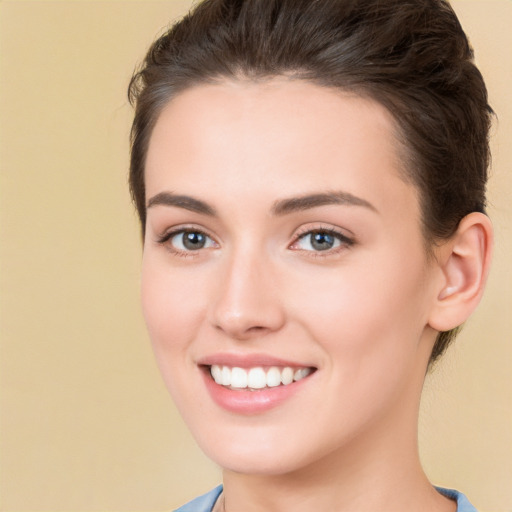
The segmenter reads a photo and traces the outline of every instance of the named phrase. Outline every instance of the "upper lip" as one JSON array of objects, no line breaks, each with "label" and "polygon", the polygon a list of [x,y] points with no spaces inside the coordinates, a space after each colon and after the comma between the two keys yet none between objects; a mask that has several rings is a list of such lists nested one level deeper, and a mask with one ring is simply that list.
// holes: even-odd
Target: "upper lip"
[{"label": "upper lip", "polygon": [[198,365],[203,366],[222,365],[231,367],[250,368],[260,366],[274,366],[281,367],[304,368],[314,368],[314,366],[309,364],[285,359],[265,354],[245,354],[223,353],[218,353],[205,356],[200,358],[196,361]]}]

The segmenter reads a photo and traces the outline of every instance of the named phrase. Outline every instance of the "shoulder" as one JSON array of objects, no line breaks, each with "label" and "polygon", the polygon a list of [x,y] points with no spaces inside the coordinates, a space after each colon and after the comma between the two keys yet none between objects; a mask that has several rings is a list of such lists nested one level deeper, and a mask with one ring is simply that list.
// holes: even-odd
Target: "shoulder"
[{"label": "shoulder", "polygon": [[471,504],[465,495],[458,491],[452,489],[448,489],[439,487],[435,487],[439,492],[445,496],[457,502],[457,512],[477,512],[476,508]]},{"label": "shoulder", "polygon": [[214,505],[220,495],[222,491],[222,484],[209,492],[203,495],[196,498],[178,509],[173,512],[211,512]]}]

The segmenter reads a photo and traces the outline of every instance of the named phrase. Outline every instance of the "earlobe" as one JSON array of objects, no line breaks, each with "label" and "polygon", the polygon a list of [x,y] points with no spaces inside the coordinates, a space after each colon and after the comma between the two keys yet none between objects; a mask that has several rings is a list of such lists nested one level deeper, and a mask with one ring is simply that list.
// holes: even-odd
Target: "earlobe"
[{"label": "earlobe", "polygon": [[471,314],[478,304],[483,293],[490,265],[493,241],[493,234],[492,225],[488,217],[481,213],[473,212],[462,219],[456,233],[441,249],[439,257],[440,270],[442,274],[441,285],[430,316],[429,325],[439,331],[448,331],[464,323]]}]

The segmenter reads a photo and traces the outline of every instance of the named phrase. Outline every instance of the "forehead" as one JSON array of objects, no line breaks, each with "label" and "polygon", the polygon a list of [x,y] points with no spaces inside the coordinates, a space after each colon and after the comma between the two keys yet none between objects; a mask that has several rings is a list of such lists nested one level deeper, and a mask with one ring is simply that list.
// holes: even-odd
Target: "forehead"
[{"label": "forehead", "polygon": [[369,200],[377,207],[384,202],[388,206],[405,207],[402,200],[405,194],[416,204],[416,191],[401,179],[402,171],[394,120],[387,110],[377,102],[337,90],[322,87],[307,82],[282,78],[261,82],[223,82],[213,85],[201,85],[180,93],[164,108],[156,124],[150,141],[146,164],[146,182],[147,198],[164,190],[182,193],[196,192],[213,200],[226,197],[268,200],[272,201],[280,196],[299,195],[313,191],[340,189]]}]

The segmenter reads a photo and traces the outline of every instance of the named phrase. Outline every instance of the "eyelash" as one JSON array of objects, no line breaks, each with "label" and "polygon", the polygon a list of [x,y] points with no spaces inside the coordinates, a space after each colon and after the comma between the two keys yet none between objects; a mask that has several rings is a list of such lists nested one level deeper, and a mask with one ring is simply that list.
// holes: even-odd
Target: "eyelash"
[{"label": "eyelash", "polygon": [[[323,227],[319,226],[314,228],[306,228],[298,232],[294,240],[288,247],[291,248],[305,238],[314,234],[322,234],[331,236],[340,242],[340,246],[336,248],[323,251],[313,251],[302,249],[292,249],[306,253],[311,257],[319,258],[324,258],[335,255],[343,251],[352,246],[356,243],[354,239],[337,230],[330,227]],[[192,233],[201,235],[211,240],[216,244],[215,240],[205,231],[198,228],[185,226],[174,229],[165,233],[156,240],[157,243],[166,247],[171,253],[181,257],[189,258],[199,256],[202,248],[195,250],[184,251],[176,248],[169,241],[178,234]]]},{"label": "eyelash", "polygon": [[183,226],[164,233],[163,235],[157,238],[156,242],[161,245],[165,246],[171,253],[181,257],[189,258],[198,256],[202,249],[185,251],[175,248],[169,241],[177,235],[181,234],[190,233],[199,234],[209,239],[214,241],[213,237],[211,236],[205,231],[199,228]]}]

